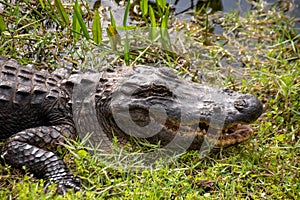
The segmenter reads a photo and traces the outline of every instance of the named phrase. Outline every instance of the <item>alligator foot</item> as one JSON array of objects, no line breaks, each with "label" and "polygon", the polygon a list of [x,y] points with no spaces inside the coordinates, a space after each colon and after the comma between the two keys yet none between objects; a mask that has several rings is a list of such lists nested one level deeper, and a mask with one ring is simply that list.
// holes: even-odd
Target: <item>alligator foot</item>
[{"label": "alligator foot", "polygon": [[53,182],[57,184],[57,192],[64,195],[68,188],[73,188],[75,192],[80,190],[81,181],[72,175],[61,158],[53,152],[55,152],[60,144],[65,141],[65,136],[71,136],[74,129],[68,125],[62,125],[58,126],[45,126],[34,128],[24,130],[13,135],[5,142],[0,153],[5,163],[20,169],[24,167],[36,176],[36,177],[46,179],[46,189],[50,182]]},{"label": "alligator foot", "polygon": [[[69,177],[64,177],[62,180],[56,181],[57,185],[57,193],[64,196],[68,189],[73,189],[75,193],[82,190],[80,186],[82,182],[78,177],[71,176]],[[45,186],[44,184],[44,188],[45,194],[48,190],[48,188],[51,183],[51,181],[46,181]]]}]

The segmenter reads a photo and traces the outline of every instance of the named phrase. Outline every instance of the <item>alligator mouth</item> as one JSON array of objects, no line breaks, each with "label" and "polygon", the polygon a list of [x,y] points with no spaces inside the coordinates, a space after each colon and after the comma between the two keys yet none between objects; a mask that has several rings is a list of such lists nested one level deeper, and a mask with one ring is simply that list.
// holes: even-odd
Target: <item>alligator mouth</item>
[{"label": "alligator mouth", "polygon": [[199,127],[196,132],[197,135],[205,136],[203,137],[209,142],[214,145],[214,148],[223,148],[238,144],[246,141],[252,136],[253,130],[251,126],[250,125],[242,124],[235,124],[237,125],[232,125],[228,128],[225,128],[221,129],[209,127],[208,125],[205,125],[205,128],[203,128],[203,125],[199,126]]},{"label": "alligator mouth", "polygon": [[132,113],[133,121],[140,126],[145,126],[149,124],[151,118],[159,124],[161,124],[163,130],[165,130],[165,133],[169,133],[162,140],[168,141],[173,137],[177,134],[189,138],[193,138],[193,141],[191,145],[190,149],[199,149],[204,142],[209,143],[209,146],[213,146],[214,149],[224,148],[238,144],[248,140],[252,136],[253,130],[250,125],[249,125],[244,122],[237,122],[233,123],[223,126],[213,125],[212,123],[204,121],[197,121],[183,122],[175,118],[168,118],[165,120],[159,115],[147,115],[144,110],[138,111],[140,110],[136,110]]},{"label": "alligator mouth", "polygon": [[[175,128],[174,124],[170,126],[170,123],[166,126],[169,132],[176,132],[184,136],[189,136],[187,137],[193,136],[200,141],[209,143],[215,149],[221,148],[225,148],[231,146],[247,141],[251,137],[253,130],[250,125],[246,124],[232,124],[229,126],[221,128],[217,128],[209,125],[201,121],[198,125],[190,126],[192,125],[180,125]],[[199,147],[191,147],[194,148],[199,149]]]}]

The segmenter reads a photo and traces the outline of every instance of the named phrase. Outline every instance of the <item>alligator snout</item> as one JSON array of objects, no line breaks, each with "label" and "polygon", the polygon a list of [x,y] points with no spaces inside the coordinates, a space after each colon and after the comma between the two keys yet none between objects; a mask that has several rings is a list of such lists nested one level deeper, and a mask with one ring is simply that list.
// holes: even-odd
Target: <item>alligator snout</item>
[{"label": "alligator snout", "polygon": [[254,96],[250,94],[244,94],[246,95],[242,95],[235,100],[234,105],[234,106],[240,113],[241,114],[240,119],[247,123],[250,123],[254,121],[261,115],[263,111],[263,107],[260,101]]}]

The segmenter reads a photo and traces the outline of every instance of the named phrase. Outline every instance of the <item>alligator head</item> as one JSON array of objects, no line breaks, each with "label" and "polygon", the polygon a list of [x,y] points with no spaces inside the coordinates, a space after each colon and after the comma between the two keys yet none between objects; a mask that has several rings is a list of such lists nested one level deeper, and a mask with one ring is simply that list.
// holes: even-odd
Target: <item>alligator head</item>
[{"label": "alligator head", "polygon": [[121,78],[114,75],[109,78],[102,78],[101,85],[98,86],[98,98],[96,98],[97,117],[103,131],[111,138],[113,133],[121,141],[126,140],[131,136],[138,138],[143,138],[153,143],[160,142],[162,146],[172,144],[187,149],[199,149],[204,141],[212,141],[215,148],[226,147],[240,143],[249,139],[253,131],[249,124],[257,119],[262,113],[262,105],[258,99],[250,94],[243,94],[227,89],[220,89],[203,85],[185,80],[176,75],[173,70],[166,68],[158,68],[143,66],[139,66],[134,68],[127,68],[121,72]]}]

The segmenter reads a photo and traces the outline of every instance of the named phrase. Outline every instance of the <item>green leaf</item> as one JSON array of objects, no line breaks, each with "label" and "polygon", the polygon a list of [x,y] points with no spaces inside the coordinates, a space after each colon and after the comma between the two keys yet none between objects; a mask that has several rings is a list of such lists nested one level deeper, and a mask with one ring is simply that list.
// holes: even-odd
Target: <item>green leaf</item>
[{"label": "green leaf", "polygon": [[149,13],[151,22],[151,26],[154,27],[158,26],[156,24],[156,20],[154,12],[152,6],[149,5]]},{"label": "green leaf", "polygon": [[96,10],[94,16],[94,20],[92,25],[92,29],[93,39],[96,44],[100,44],[102,41],[102,29],[100,20],[100,16],[98,10]]},{"label": "green leaf", "polygon": [[0,17],[0,34],[6,30],[6,25],[1,15]]},{"label": "green leaf", "polygon": [[169,12],[170,11],[166,10],[166,13],[165,13],[161,22],[161,34],[162,44],[164,49],[170,51],[172,51],[172,47],[169,34],[168,31],[168,24]]},{"label": "green leaf", "polygon": [[88,152],[85,150],[78,150],[77,153],[79,157],[84,158],[88,155]]},{"label": "green leaf", "polygon": [[58,10],[58,12],[60,16],[60,17],[62,20],[64,24],[64,26],[68,26],[69,24],[69,19],[67,13],[66,13],[64,8],[60,0],[55,0],[55,4]]},{"label": "green leaf", "polygon": [[284,141],[286,138],[287,137],[283,134],[282,134],[275,136],[275,139],[280,142]]},{"label": "green leaf", "polygon": [[72,28],[73,36],[76,42],[79,37],[80,35],[80,29],[81,31],[80,25],[76,16],[75,12],[74,11],[72,18]]},{"label": "green leaf", "polygon": [[110,12],[111,26],[114,26],[112,27],[116,28],[116,24],[115,20],[111,11]]},{"label": "green leaf", "polygon": [[[129,59],[130,61],[129,50],[129,43],[128,32],[126,32],[126,35],[124,49],[124,56],[125,64],[128,66],[130,64]],[[127,25],[127,20],[129,12],[130,6],[130,0],[127,1],[127,2],[125,11],[123,19],[123,25],[126,29]]]},{"label": "green leaf", "polygon": [[128,67],[130,63],[129,50],[129,40],[127,32],[126,35],[125,41],[124,52],[124,57],[125,63]]},{"label": "green leaf", "polygon": [[117,26],[116,29],[119,30],[133,30],[137,28],[137,26],[134,26],[130,25],[132,26],[125,26],[127,27],[121,26]]},{"label": "green leaf", "polygon": [[144,17],[145,16],[148,14],[148,0],[141,0],[140,3],[140,8]]},{"label": "green leaf", "polygon": [[149,4],[149,12],[151,23],[151,28],[150,26],[151,32],[150,36],[152,41],[156,38],[156,28],[157,26],[155,17],[153,9]]},{"label": "green leaf", "polygon": [[166,0],[156,0],[157,5],[164,10],[166,7]]},{"label": "green leaf", "polygon": [[123,26],[126,27],[127,21],[128,16],[130,7],[130,0],[127,1],[127,2],[125,11],[123,19]]},{"label": "green leaf", "polygon": [[165,39],[167,39],[169,35],[168,34],[168,19],[169,15],[168,10],[163,17],[161,23],[161,35],[164,41],[168,41]]},{"label": "green leaf", "polygon": [[168,21],[169,13],[167,10],[166,12],[162,19],[161,24],[161,28],[163,29],[167,29],[168,27]]},{"label": "green leaf", "polygon": [[78,0],[75,1],[74,11],[77,19],[83,32],[83,35],[87,38],[85,39],[90,39],[90,37],[86,26],[83,20],[81,13],[81,9],[78,3]]}]

